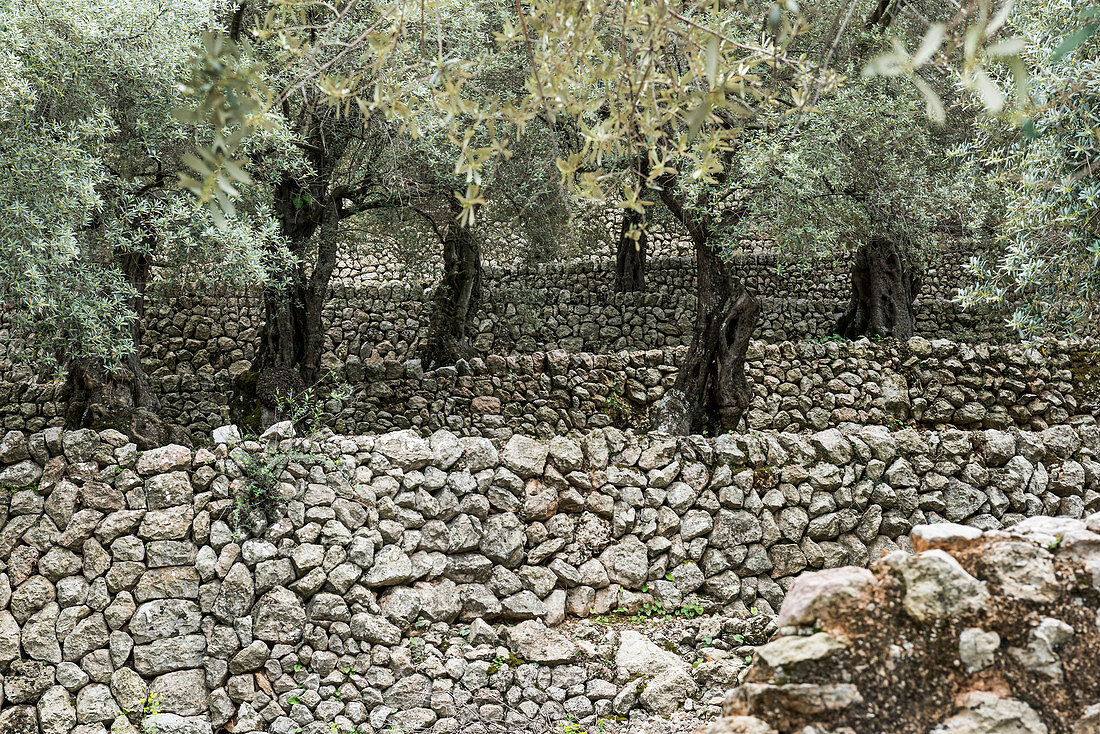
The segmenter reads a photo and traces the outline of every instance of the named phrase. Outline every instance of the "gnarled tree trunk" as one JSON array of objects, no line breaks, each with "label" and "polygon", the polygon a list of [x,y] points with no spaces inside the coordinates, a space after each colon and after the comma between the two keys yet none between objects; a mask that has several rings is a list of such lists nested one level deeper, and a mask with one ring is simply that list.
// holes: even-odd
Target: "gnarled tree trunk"
[{"label": "gnarled tree trunk", "polygon": [[65,424],[69,429],[90,428],[98,430],[115,429],[125,434],[144,450],[171,442],[190,443],[186,432],[167,425],[159,416],[160,402],[150,389],[148,379],[141,366],[139,354],[143,331],[144,296],[150,273],[151,256],[143,252],[122,253],[118,260],[119,266],[135,291],[130,305],[136,316],[131,328],[134,349],[116,369],[109,370],[101,359],[76,359],[69,365],[66,385],[63,391]]},{"label": "gnarled tree trunk", "polygon": [[895,244],[887,238],[875,237],[856,252],[853,261],[851,276],[851,300],[848,308],[837,323],[836,332],[847,339],[864,336],[893,337],[906,340],[913,335],[915,313],[914,302],[919,286],[919,279]]},{"label": "gnarled tree trunk", "polygon": [[[638,212],[629,209],[624,212],[618,243],[615,276],[615,291],[621,293],[645,291],[645,271],[647,236],[643,227],[643,216]],[[636,239],[629,236],[632,229],[638,230]]]},{"label": "gnarled tree trunk", "polygon": [[883,28],[887,28],[891,26],[894,20],[902,10],[905,4],[904,0],[879,0],[876,4],[875,8],[865,21],[865,28],[871,28],[877,25]]},{"label": "gnarled tree trunk", "polygon": [[452,364],[473,354],[468,341],[468,333],[475,312],[480,303],[482,291],[482,268],[479,243],[473,231],[456,219],[461,212],[461,203],[452,196],[450,200],[451,219],[443,237],[444,271],[433,298],[427,341],[422,352],[423,363],[428,369]]},{"label": "gnarled tree trunk", "polygon": [[264,294],[264,318],[255,370],[238,378],[231,410],[234,421],[242,424],[249,430],[260,430],[283,418],[279,411],[280,407],[320,379],[323,341],[323,310],[338,252],[338,230],[340,215],[337,204],[317,181],[307,189],[288,177],[276,189],[276,210],[293,254],[302,259],[316,232],[316,257],[312,259],[314,268],[308,274],[302,265],[296,266],[283,287],[266,290]]},{"label": "gnarled tree trunk", "polygon": [[677,435],[707,432],[712,435],[736,429],[752,398],[744,370],[747,348],[759,314],[759,305],[740,280],[732,275],[713,247],[710,223],[688,209],[676,198],[674,181],[663,184],[662,199],[675,216],[683,222],[693,238],[697,263],[697,310],[692,342],[674,384],[654,409],[653,426],[654,431]]}]

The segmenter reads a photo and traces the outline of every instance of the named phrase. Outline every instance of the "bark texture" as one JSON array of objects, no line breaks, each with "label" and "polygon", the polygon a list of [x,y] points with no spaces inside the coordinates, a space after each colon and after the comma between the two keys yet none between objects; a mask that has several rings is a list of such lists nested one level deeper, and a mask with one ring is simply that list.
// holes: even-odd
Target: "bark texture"
[{"label": "bark texture", "polygon": [[874,9],[865,21],[865,27],[871,28],[877,25],[883,28],[887,28],[891,26],[894,20],[904,7],[904,0],[878,0]]},{"label": "bark texture", "polygon": [[675,182],[665,181],[660,195],[668,208],[687,227],[695,246],[698,286],[697,312],[692,341],[674,384],[654,409],[653,426],[654,431],[677,435],[707,432],[712,435],[736,429],[749,405],[751,397],[744,369],[748,344],[759,315],[759,305],[740,280],[731,274],[728,267],[715,250],[712,240],[712,222],[687,209],[677,196]]},{"label": "bark texture", "polygon": [[863,336],[892,337],[905,340],[914,335],[915,302],[920,280],[906,261],[905,254],[891,241],[885,238],[877,237],[861,247],[854,256],[851,275],[851,302],[837,323],[836,332],[846,338],[857,338]]},{"label": "bark texture", "polygon": [[144,311],[144,296],[151,266],[151,257],[142,251],[119,254],[118,265],[136,292],[129,305],[136,315],[131,329],[134,350],[116,369],[108,369],[102,359],[76,359],[68,366],[67,382],[63,391],[65,425],[68,429],[91,428],[97,430],[115,429],[125,434],[143,450],[172,442],[190,444],[190,439],[186,432],[166,424],[157,414],[161,404],[151,389],[139,359]]},{"label": "bark texture", "polygon": [[[299,262],[281,287],[267,289],[264,294],[264,317],[255,372],[246,373],[237,380],[233,402],[233,419],[251,430],[263,429],[280,420],[280,403],[297,396],[320,379],[323,338],[322,315],[338,253],[338,230],[340,215],[337,201],[330,196],[324,177],[318,177],[303,184],[287,176],[276,188],[275,202],[283,232]],[[308,260],[313,264],[310,272],[301,263]],[[315,253],[308,252],[311,247],[317,248]]]},{"label": "bark texture", "polygon": [[[618,242],[615,276],[615,291],[621,293],[645,291],[645,273],[647,238],[643,225],[643,216],[634,210],[626,210],[623,217]],[[640,231],[636,240],[628,235],[632,228]]]},{"label": "bark texture", "polygon": [[461,210],[461,203],[452,196],[449,201],[451,218],[442,239],[444,268],[441,280],[434,295],[426,344],[422,352],[423,363],[429,369],[452,364],[463,358],[469,358],[473,351],[467,336],[482,296],[482,267],[479,242],[471,229],[457,220]]}]

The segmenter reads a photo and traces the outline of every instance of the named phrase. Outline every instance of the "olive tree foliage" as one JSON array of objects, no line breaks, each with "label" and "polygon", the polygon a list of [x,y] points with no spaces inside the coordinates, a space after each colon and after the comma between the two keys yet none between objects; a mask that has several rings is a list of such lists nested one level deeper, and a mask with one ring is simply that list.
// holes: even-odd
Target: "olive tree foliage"
[{"label": "olive tree foliage", "polygon": [[80,235],[99,204],[95,185],[107,175],[94,152],[103,144],[109,123],[102,111],[89,111],[87,116],[43,118],[37,110],[50,110],[53,100],[43,99],[41,64],[50,62],[37,55],[25,28],[38,25],[38,18],[28,17],[25,8],[4,6],[0,30],[0,164],[5,172],[0,178],[0,301],[9,309],[6,348],[9,357],[54,361],[63,349],[79,356],[101,356],[115,361],[129,351],[129,327],[134,315],[125,313],[124,302],[133,293],[117,271],[86,262]]},{"label": "olive tree foliage", "polygon": [[[657,409],[656,428],[672,433],[734,429],[747,406],[749,394],[744,374],[745,350],[760,308],[721,257],[722,246],[741,225],[746,211],[728,200],[742,176],[736,165],[741,147],[774,114],[804,115],[845,81],[834,67],[834,54],[841,41],[875,9],[871,3],[849,0],[818,19],[805,16],[795,1],[729,3],[704,0],[636,3],[625,0],[534,0],[524,3],[488,3],[497,9],[496,47],[468,56],[450,54],[441,28],[449,0],[397,1],[382,8],[358,35],[338,30],[349,7],[358,5],[302,2],[297,8],[324,8],[330,19],[316,27],[302,59],[322,58],[326,43],[336,59],[358,52],[358,68],[343,74],[334,72],[335,61],[317,62],[300,83],[314,83],[337,105],[396,120],[408,134],[417,135],[422,121],[442,114],[457,152],[453,170],[466,184],[457,197],[464,221],[470,224],[486,201],[481,193],[486,173],[535,122],[574,131],[574,140],[556,162],[564,182],[589,199],[617,201],[624,209],[641,215],[658,201],[683,225],[694,243],[698,267],[699,299],[693,342],[673,388]],[[943,101],[918,72],[929,65],[949,71],[996,109],[1004,100],[986,66],[1012,57],[1010,48],[998,47],[1007,6],[976,0],[959,9],[946,7],[943,21],[919,17],[923,27],[912,45],[896,38],[891,51],[870,64],[873,74],[910,78],[933,118],[942,117]],[[523,94],[466,94],[466,86],[493,54],[515,50],[526,55],[529,67]],[[637,161],[633,176],[622,177],[622,161]],[[207,178],[234,177],[229,169],[213,171]],[[265,32],[280,34],[278,17]],[[809,53],[803,38],[814,36]],[[431,94],[412,93],[426,86]],[[349,39],[341,45],[329,38]]]},{"label": "olive tree foliage", "polygon": [[[412,255],[442,254],[443,268],[434,292],[427,341],[420,349],[426,366],[440,366],[470,355],[465,333],[481,297],[481,220],[490,226],[504,216],[525,223],[534,249],[565,229],[560,182],[547,146],[523,144],[481,162],[478,182],[468,189],[454,162],[463,148],[453,119],[438,107],[426,60],[442,53],[460,60],[474,57],[487,63],[470,66],[464,89],[469,98],[522,96],[526,57],[516,52],[487,55],[497,23],[493,3],[438,3],[432,14],[409,20],[418,26],[405,32],[417,41],[377,49],[361,41],[385,26],[386,15],[370,4],[238,4],[238,38],[207,37],[187,83],[198,116],[209,115],[224,133],[211,145],[200,149],[185,185],[209,203],[215,216],[228,212],[227,179],[240,180],[265,163],[239,155],[242,130],[266,127],[274,115],[291,131],[292,143],[301,148],[308,170],[285,178],[275,189],[278,215],[293,253],[300,259],[286,287],[265,293],[265,320],[256,372],[240,376],[235,411],[243,420],[255,416],[262,425],[277,419],[279,397],[301,393],[325,376],[321,363],[323,340],[321,317],[338,251],[374,234],[402,236],[401,251]],[[329,104],[346,90],[366,88],[384,78],[391,110],[419,110],[416,116],[373,114],[369,104]],[[225,127],[224,113],[231,101],[243,98],[238,125]],[[263,83],[240,86],[260,63]],[[375,52],[385,55],[385,63],[372,63]],[[468,140],[486,140],[484,131]],[[210,80],[224,78],[221,87]]]},{"label": "olive tree foliage", "polygon": [[[957,141],[974,139],[981,121],[981,111],[958,94],[951,76],[928,67],[915,76],[919,85],[903,84],[865,72],[872,55],[882,48],[921,40],[922,27],[909,21],[903,5],[884,29],[881,14],[859,20],[860,30],[836,45],[833,65],[847,80],[829,95],[821,95],[813,108],[793,114],[778,110],[759,115],[760,128],[746,143],[739,161],[749,222],[767,232],[782,250],[800,257],[805,268],[825,257],[852,253],[851,303],[836,325],[836,333],[846,337],[869,336],[907,338],[913,334],[914,303],[924,266],[950,238],[985,239],[1001,192],[985,175],[975,175],[953,152]],[[929,95],[945,110],[937,121],[927,114]],[[819,36],[808,44],[834,43],[835,39]]]},{"label": "olive tree foliage", "polygon": [[0,10],[6,60],[0,153],[9,172],[0,184],[4,209],[0,293],[12,313],[24,356],[47,357],[68,373],[66,419],[70,424],[120,428],[147,445],[169,437],[154,412],[158,404],[142,372],[139,356],[145,289],[156,281],[190,288],[211,276],[224,285],[265,280],[272,268],[274,253],[264,244],[277,237],[270,213],[256,204],[249,189],[237,188],[238,215],[217,222],[175,183],[194,140],[210,140],[214,129],[178,121],[172,111],[183,101],[177,85],[201,32],[216,25],[218,6],[204,3],[180,4],[157,0],[125,0],[108,4],[71,0],[41,4],[14,0]]},{"label": "olive tree foliage", "polygon": [[1100,9],[1064,0],[1041,2],[1025,0],[1010,19],[1015,32],[1026,41],[1022,54],[1031,73],[1030,100],[1016,110],[1012,128],[991,122],[979,144],[960,148],[956,154],[987,173],[1006,190],[1005,218],[994,254],[970,262],[975,284],[959,293],[963,305],[992,307],[1006,312],[1006,323],[1027,339],[1079,329],[1084,319],[1095,318],[1095,302],[1100,292],[1100,219],[1097,214],[1100,197],[1100,142],[1096,133],[1100,119],[1100,44],[1095,34],[1100,18]]}]

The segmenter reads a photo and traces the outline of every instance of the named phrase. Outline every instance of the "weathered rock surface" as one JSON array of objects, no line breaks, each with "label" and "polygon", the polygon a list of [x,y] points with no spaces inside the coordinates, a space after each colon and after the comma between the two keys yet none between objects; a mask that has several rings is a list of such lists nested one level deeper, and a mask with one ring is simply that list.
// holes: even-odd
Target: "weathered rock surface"
[{"label": "weathered rock surface", "polygon": [[875,564],[871,581],[860,571],[834,572],[839,581],[858,578],[858,584],[840,584],[841,593],[831,593],[819,578],[800,578],[780,613],[782,635],[760,648],[742,684],[730,690],[723,708],[728,717],[705,729],[710,734],[742,732],[860,732],[880,729],[873,722],[890,722],[889,730],[901,734],[940,734],[1096,732],[1100,696],[1100,520],[1100,513],[1087,519],[1043,518],[1008,530],[979,533],[953,526],[915,529],[916,556],[894,552]]}]

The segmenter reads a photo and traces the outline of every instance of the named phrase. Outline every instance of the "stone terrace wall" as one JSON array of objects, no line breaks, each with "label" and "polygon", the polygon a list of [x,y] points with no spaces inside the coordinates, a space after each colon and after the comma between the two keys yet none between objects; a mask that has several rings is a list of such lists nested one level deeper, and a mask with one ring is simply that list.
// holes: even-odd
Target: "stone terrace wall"
[{"label": "stone terrace wall", "polygon": [[[747,419],[748,428],[799,431],[821,429],[846,423],[915,422],[922,425],[1001,428],[1011,425],[1038,429],[1065,422],[1068,417],[1100,410],[1089,376],[1100,361],[1100,345],[1093,341],[1048,343],[1035,350],[1020,346],[986,347],[915,338],[904,344],[845,342],[764,344],[756,341],[750,346],[748,376],[755,395]],[[460,433],[506,439],[515,432],[545,437],[607,426],[644,427],[648,410],[673,382],[683,349],[606,355],[551,353],[472,360],[462,373],[451,367],[425,373],[417,362],[363,361],[350,357],[336,371],[356,389],[347,403],[329,401],[323,423],[339,433],[372,433],[413,427],[426,434],[442,427]],[[227,406],[232,386],[228,371],[205,369],[196,374],[181,366],[178,372],[165,370],[152,375],[152,386],[163,402],[162,416],[192,429],[199,438],[229,421]],[[61,423],[60,385],[0,384],[0,420],[5,428],[36,430]]]},{"label": "stone terrace wall", "polygon": [[[888,420],[975,427],[1020,427],[1041,429],[1062,422],[1081,411],[1072,365],[1081,345],[1050,347],[1042,352],[1017,346],[993,348],[917,338],[898,346],[851,343],[788,343],[770,346],[755,341],[750,349],[748,375],[754,394],[746,419],[749,429],[818,430],[844,423],[881,423]],[[644,427],[648,411],[673,384],[683,349],[615,355],[570,355],[564,352],[472,361],[469,375],[450,368],[422,374],[417,363],[382,363],[346,366],[351,384],[368,384],[332,421],[340,433],[370,425],[376,430],[413,427],[428,431],[443,428],[505,439],[515,431],[543,437],[610,425]]]},{"label": "stone terrace wall", "polygon": [[[17,734],[104,734],[106,725],[131,733],[147,696],[158,698],[157,734],[204,734],[229,721],[234,732],[379,731],[386,727],[470,732],[535,730],[571,715],[585,725],[609,714],[629,717],[678,709],[735,682],[742,637],[759,644],[767,630],[748,610],[771,613],[801,570],[867,564],[885,552],[908,546],[905,535],[914,524],[950,520],[989,530],[1041,513],[1081,517],[1100,503],[1100,429],[1093,423],[1041,432],[895,432],[874,425],[845,433],[734,435],[676,440],[607,430],[543,443],[516,436],[505,445],[438,432],[427,441],[410,432],[329,440],[321,445],[278,437],[288,423],[269,433],[266,447],[288,460],[273,487],[289,500],[283,508],[234,528],[233,509],[264,446],[255,442],[192,452],[176,445],[141,453],[116,432],[8,433],[0,444],[0,485],[8,486],[0,511],[0,666],[4,693],[0,730]],[[659,647],[635,632],[610,633],[597,625],[581,625],[573,637],[547,627],[568,618],[657,603],[667,610],[689,607],[733,616],[700,618]],[[493,629],[487,620],[519,622]]]},{"label": "stone terrace wall", "polygon": [[[470,339],[481,354],[507,354],[555,350],[602,352],[685,346],[690,338],[696,295],[693,258],[665,257],[650,261],[646,294],[615,294],[613,287],[613,262],[607,260],[487,269],[484,299]],[[263,306],[257,294],[214,293],[177,295],[154,287],[148,292],[142,357],[147,372],[212,369],[239,372],[249,369],[257,348]],[[339,362],[346,356],[403,360],[415,356],[427,335],[431,283],[417,283],[408,278],[399,281],[358,285],[336,281],[325,310],[325,361]],[[740,255],[733,268],[761,298],[762,312],[755,336],[770,342],[828,337],[848,298],[848,264],[843,257],[803,264],[788,264],[775,255]],[[1015,339],[999,320],[963,310],[949,301],[965,278],[961,268],[965,256],[945,254],[926,274],[917,316],[917,332],[928,338],[950,338],[1001,343]],[[4,359],[5,318],[0,312],[0,369],[9,366]]]},{"label": "stone terrace wall", "polygon": [[[442,266],[442,256],[433,255],[425,261],[410,263],[397,262],[393,254],[398,245],[392,242],[364,242],[361,247],[342,247],[333,275],[347,284],[369,282],[401,281],[413,277],[436,277]],[[651,220],[647,230],[647,256],[651,260],[667,257],[693,256],[694,245],[678,223],[665,224]],[[520,232],[499,232],[482,234],[482,256],[486,264],[492,266],[513,267],[523,260],[529,250]],[[614,209],[604,213],[603,220],[607,235],[603,242],[587,242],[574,259],[586,261],[614,261],[623,210]],[[737,252],[753,255],[775,252],[777,244],[754,228],[739,240]]]},{"label": "stone terrace wall", "polygon": [[[645,294],[616,294],[613,287],[613,262],[590,262],[488,270],[483,302],[476,315],[470,341],[481,354],[511,354],[553,350],[600,352],[675,347],[689,343],[696,296],[693,258],[658,258],[650,263]],[[144,360],[150,373],[187,364],[196,370],[206,365],[244,372],[255,355],[262,312],[260,298],[213,294],[201,297],[153,295],[147,308]],[[325,360],[338,361],[345,355],[403,360],[415,356],[427,336],[431,284],[406,281],[366,285],[335,284],[325,311]],[[808,264],[811,278],[772,255],[738,257],[734,269],[761,298],[762,312],[755,336],[769,342],[827,337],[848,301],[848,266],[844,258]],[[917,313],[917,332],[927,338],[951,338],[998,343],[1015,340],[1000,320],[962,310],[950,301],[963,281],[962,257],[945,259],[927,272]]]}]

